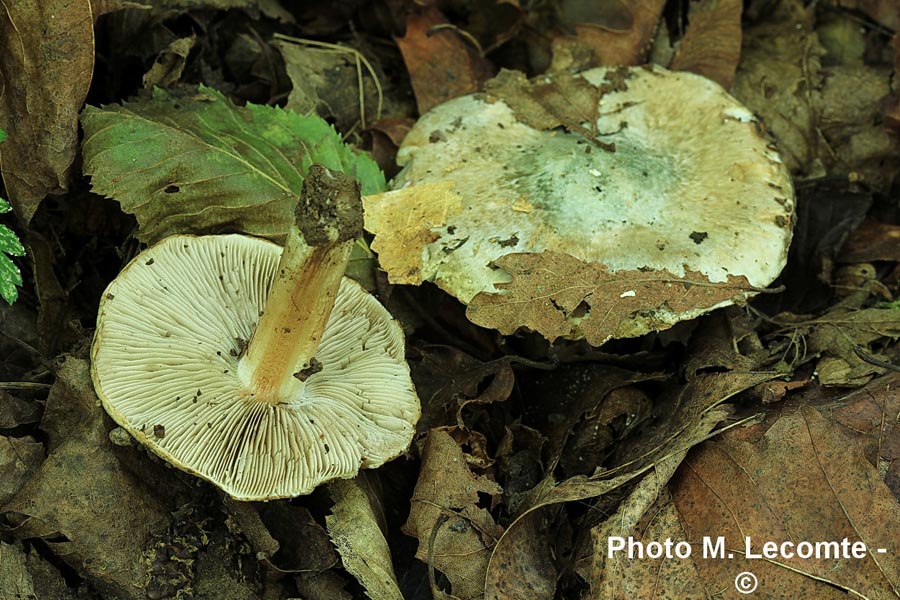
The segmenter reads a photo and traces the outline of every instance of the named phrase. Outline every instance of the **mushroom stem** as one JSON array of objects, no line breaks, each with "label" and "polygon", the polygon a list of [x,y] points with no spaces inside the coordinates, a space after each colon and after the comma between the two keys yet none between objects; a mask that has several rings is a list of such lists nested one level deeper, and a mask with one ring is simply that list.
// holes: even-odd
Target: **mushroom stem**
[{"label": "mushroom stem", "polygon": [[362,208],[357,181],[351,177],[319,165],[312,165],[309,169],[295,214],[295,224],[290,228],[277,270],[266,300],[264,311],[239,366],[239,372],[248,386],[248,392],[258,400],[274,405],[284,401],[301,388],[307,376],[322,368],[315,355],[329,318],[355,241],[362,234]]}]

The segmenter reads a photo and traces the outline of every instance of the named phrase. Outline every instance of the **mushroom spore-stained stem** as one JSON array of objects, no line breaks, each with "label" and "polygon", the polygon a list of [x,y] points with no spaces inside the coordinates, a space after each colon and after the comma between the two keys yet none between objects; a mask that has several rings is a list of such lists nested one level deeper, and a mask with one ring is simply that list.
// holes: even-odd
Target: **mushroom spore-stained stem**
[{"label": "mushroom spore-stained stem", "polygon": [[268,293],[263,313],[241,361],[239,372],[246,384],[248,393],[260,401],[275,405],[285,401],[300,390],[307,375],[322,367],[314,357],[330,316],[355,241],[362,233],[362,208],[358,183],[352,177],[319,165],[312,165],[304,182],[300,200],[295,212],[295,222],[289,231],[274,279]]}]

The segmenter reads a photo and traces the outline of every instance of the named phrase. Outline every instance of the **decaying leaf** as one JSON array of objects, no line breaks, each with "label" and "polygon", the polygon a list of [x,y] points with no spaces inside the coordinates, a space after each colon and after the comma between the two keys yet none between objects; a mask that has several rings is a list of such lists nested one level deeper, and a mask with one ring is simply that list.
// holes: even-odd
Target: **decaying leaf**
[{"label": "decaying leaf", "polygon": [[243,108],[235,106],[219,92],[203,86],[192,95],[170,93],[156,88],[151,97],[101,108],[87,107],[83,113],[85,173],[91,176],[94,191],[119,201],[124,211],[135,214],[139,225],[138,238],[151,243],[174,233],[213,233],[228,230],[280,240],[288,229],[306,171],[313,162],[353,175],[361,182],[363,195],[384,190],[384,177],[371,158],[355,154],[332,127],[316,115],[302,116],[279,108],[249,104]]},{"label": "decaying leaf", "polygon": [[751,288],[745,277],[729,276],[726,283],[712,283],[701,274],[687,270],[682,278],[663,271],[609,271],[606,266],[598,263],[585,263],[563,253],[545,252],[538,254],[508,254],[495,261],[496,266],[505,270],[513,278],[510,284],[496,284],[500,291],[496,294],[479,293],[468,306],[467,316],[473,322],[482,326],[495,328],[508,335],[523,325],[537,331],[551,341],[561,337],[582,336],[591,344],[597,346],[614,337],[627,337],[666,327],[660,317],[643,318],[642,312],[683,313],[695,311],[699,315],[719,305],[743,296]]},{"label": "decaying leaf", "polygon": [[896,4],[891,0],[835,0],[835,4],[849,10],[859,10],[886,27],[895,31],[900,30],[900,12],[898,12]]},{"label": "decaying leaf", "polygon": [[570,131],[582,133],[589,137],[594,137],[596,132],[584,127],[584,123],[593,124],[597,122],[600,95],[604,92],[604,87],[596,87],[583,78],[558,76],[548,81],[527,79],[520,71],[502,70],[497,76],[485,84],[485,91],[489,98],[495,98],[503,101],[511,108],[518,120],[535,129],[548,131],[562,126]]},{"label": "decaying leaf", "polygon": [[0,436],[0,507],[12,499],[18,491],[39,467],[44,457],[44,446],[31,437],[20,438]]},{"label": "decaying leaf", "polygon": [[0,390],[0,429],[13,429],[22,425],[36,423],[40,420],[40,416],[42,407],[37,401],[31,400],[26,400],[15,396],[3,390]]},{"label": "decaying leaf", "polygon": [[[835,308],[813,322],[814,326],[808,337],[808,352],[812,355],[821,355],[816,370],[819,381],[825,385],[862,385],[873,376],[884,372],[884,368],[863,359],[858,353],[858,349],[867,349],[873,342],[886,338],[895,339],[900,338],[900,311],[888,308],[871,308],[860,310],[851,310]],[[866,350],[878,361],[887,362],[886,358],[877,353]]]},{"label": "decaying leaf", "polygon": [[[896,598],[900,593],[900,563],[894,559],[900,551],[900,507],[857,445],[814,408],[806,406],[784,413],[762,436],[758,428],[747,432],[734,431],[701,447],[682,467],[671,492],[684,526],[684,539],[701,548],[703,535],[715,540],[724,535],[724,550],[733,554],[733,559],[702,558],[700,552],[691,558],[707,589],[724,589],[733,584],[735,573],[752,570],[760,582],[757,594],[776,593],[793,598],[845,598],[848,591],[869,599]],[[823,550],[818,557],[779,556],[773,561],[746,558],[747,539],[753,552],[760,553],[763,543],[840,542],[845,538],[851,543],[863,541],[868,549],[865,558],[827,556]]]},{"label": "decaying leaf", "polygon": [[900,262],[900,225],[878,222],[873,219],[867,218],[853,231],[845,244],[841,247],[839,261],[845,263],[866,263],[874,261],[887,261]]},{"label": "decaying leaf", "polygon": [[[162,533],[168,523],[167,496],[172,492],[171,481],[164,486],[155,485],[127,471],[119,461],[108,439],[104,414],[93,390],[87,362],[69,357],[59,369],[57,382],[51,392],[42,426],[49,435],[49,454],[37,472],[13,498],[0,509],[7,523],[16,526],[17,536],[42,538],[54,554],[82,575],[89,577],[96,588],[109,596],[126,599],[143,597],[142,585],[146,583],[148,574],[142,558],[150,533]],[[152,478],[149,468],[141,477]]]},{"label": "decaying leaf", "polygon": [[[282,7],[278,0],[152,0],[154,7],[159,8],[179,9],[185,11],[189,10],[208,9],[222,10],[235,9],[241,9],[251,12],[258,12],[270,18],[276,19],[284,23],[294,23],[293,15]],[[149,4],[151,0],[146,0]]]},{"label": "decaying leaf", "polygon": [[274,43],[284,59],[285,69],[293,85],[285,108],[302,114],[316,113],[325,118],[333,118],[339,130],[348,131],[355,125],[366,128],[374,121],[381,118],[382,98],[380,85],[372,66],[357,49],[337,45],[315,44],[311,41],[277,38]]},{"label": "decaying leaf", "polygon": [[[608,557],[607,542],[609,537],[631,537],[639,523],[646,520],[648,513],[656,515],[651,509],[663,497],[667,496],[666,486],[688,451],[683,451],[666,457],[655,465],[653,471],[644,477],[620,504],[615,514],[591,531],[594,548],[589,575],[593,599],[613,599],[624,593],[633,597],[656,598],[662,595],[656,590],[661,584],[654,579],[646,577],[649,571],[655,570],[662,566],[655,560],[648,569],[641,561],[628,560],[619,556]],[[671,579],[673,585],[683,589],[692,579]],[[685,597],[683,593],[675,593],[673,597]]]},{"label": "decaying leaf", "polygon": [[186,63],[187,58],[196,40],[196,34],[174,40],[165,50],[160,53],[148,72],[143,76],[143,88],[150,89],[156,86],[167,87],[177,82],[180,78]]},{"label": "decaying leaf", "polygon": [[[886,68],[867,64],[862,54],[849,58],[830,51],[823,36],[819,33],[815,7],[792,1],[779,3],[776,13],[764,22],[744,30],[741,58],[731,91],[740,100],[761,117],[777,141],[786,163],[791,170],[808,178],[856,171],[874,188],[888,188],[897,170],[899,140],[892,139],[881,122],[880,104],[891,92]],[[858,25],[849,28],[862,38]]]},{"label": "decaying leaf", "polygon": [[508,360],[482,362],[454,347],[437,345],[428,345],[424,347],[412,347],[408,355],[413,381],[421,398],[427,399],[423,404],[423,413],[417,425],[417,431],[423,433],[433,428],[455,425],[462,431],[472,433],[466,422],[464,410],[468,404],[486,404],[507,399],[512,390],[515,377]]},{"label": "decaying leaf", "polygon": [[432,429],[428,434],[422,454],[422,465],[418,481],[411,500],[410,516],[404,528],[405,532],[418,538],[419,542],[416,557],[446,575],[451,584],[453,596],[462,600],[472,600],[483,597],[485,574],[493,546],[503,531],[485,507],[479,506],[479,494],[495,496],[501,493],[499,485],[484,476],[476,476],[471,472],[459,447],[446,429]]},{"label": "decaying leaf", "polygon": [[11,598],[36,598],[32,578],[26,567],[26,556],[20,543],[8,544],[0,540],[0,589]]},{"label": "decaying leaf", "polygon": [[[446,181],[402,188],[398,190],[363,197],[366,230],[377,236],[371,248],[378,253],[380,266],[387,271],[390,283],[419,285],[429,277],[421,272],[423,248],[439,236],[428,231],[445,224],[448,218],[462,212],[462,200],[453,191],[453,181]],[[379,210],[372,210],[377,205]]]},{"label": "decaying leaf", "polygon": [[[648,381],[661,381],[666,377],[661,374],[643,374],[607,365],[583,363],[561,365],[552,372],[545,372],[529,377],[523,373],[519,384],[529,390],[525,423],[541,433],[544,438],[542,453],[548,465],[558,466],[563,477],[575,475],[592,475],[610,450],[609,446],[626,435],[650,416],[652,403],[635,384]],[[610,426],[614,419],[618,427]]]},{"label": "decaying leaf", "polygon": [[[617,466],[589,477],[577,476],[558,483],[549,477],[531,491],[516,518],[506,529],[494,548],[494,554],[502,558],[508,552],[503,545],[515,544],[518,536],[516,531],[525,518],[532,512],[554,504],[579,501],[603,495],[636,481],[643,475],[653,477],[652,471],[659,466],[663,473],[668,472],[690,448],[709,438],[710,433],[727,414],[727,410],[718,406],[734,395],[774,376],[766,373],[725,373],[700,375],[667,398],[660,400],[659,412],[666,417],[624,443],[617,458]],[[500,569],[491,559],[487,579],[504,577],[513,579],[523,575],[511,571],[507,564],[502,575],[493,569]]]},{"label": "decaying leaf", "polygon": [[558,573],[550,546],[543,512],[539,510],[528,513],[519,521],[508,542],[499,547],[492,553],[490,567],[485,581],[484,598],[488,600],[517,600],[527,598],[531,600],[554,600]]},{"label": "decaying leaf", "polygon": [[329,534],[336,547],[344,566],[366,590],[368,597],[374,600],[404,600],[398,587],[391,560],[391,553],[370,503],[370,499],[357,480],[337,480],[330,483],[328,487],[335,504],[330,515],[326,519]]},{"label": "decaying leaf", "polygon": [[740,56],[741,44],[741,20],[742,2],[738,0],[703,0],[698,3],[691,2],[688,27],[670,66],[673,70],[684,70],[699,74],[715,81],[727,89],[731,85]]},{"label": "decaying leaf", "polygon": [[581,2],[581,6],[587,6],[600,11],[592,15],[582,15],[574,24],[577,37],[591,47],[594,53],[596,65],[606,66],[623,65],[637,65],[643,63],[658,25],[665,2],[664,0],[615,0],[611,2]]},{"label": "decaying leaf", "polygon": [[900,375],[894,373],[874,380],[864,387],[851,393],[841,404],[822,407],[820,410],[843,427],[844,434],[854,439],[869,462],[876,469],[899,502],[900,500],[900,422],[890,416],[900,414],[900,396],[895,392],[900,382]]},{"label": "decaying leaf", "polygon": [[408,71],[420,114],[424,114],[430,108],[447,100],[476,91],[480,83],[488,77],[490,72],[487,61],[479,56],[469,41],[448,23],[435,5],[430,4],[410,13],[407,19],[405,37],[394,38],[401,52]]},{"label": "decaying leaf", "polygon": [[0,79],[0,126],[10,137],[0,150],[0,168],[9,198],[18,216],[28,225],[46,194],[68,189],[70,170],[78,148],[78,115],[91,83],[94,58],[94,34],[90,0],[0,0]]}]

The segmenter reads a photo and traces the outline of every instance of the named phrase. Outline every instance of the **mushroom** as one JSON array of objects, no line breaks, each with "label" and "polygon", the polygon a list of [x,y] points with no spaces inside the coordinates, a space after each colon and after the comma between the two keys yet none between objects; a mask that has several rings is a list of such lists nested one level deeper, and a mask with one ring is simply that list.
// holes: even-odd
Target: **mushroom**
[{"label": "mushroom", "polygon": [[[414,271],[468,305],[478,294],[503,294],[512,276],[495,262],[511,253],[564,253],[586,263],[601,264],[609,271],[667,272],[673,279],[699,273],[712,285],[745,276],[746,287],[729,301],[683,310],[641,310],[616,337],[640,335],[751,295],[775,280],[786,262],[794,218],[794,196],[790,175],[756,117],[714,82],[690,73],[668,71],[656,66],[636,68],[598,68],[576,75],[565,73],[530,81],[506,73],[485,93],[459,97],[436,107],[417,121],[400,148],[397,162],[404,167],[392,184],[396,191],[366,199],[366,228],[376,234],[373,249],[395,251],[407,239],[427,239],[390,277],[395,282]],[[441,221],[423,221],[414,225],[422,231],[391,232],[384,224],[380,211],[397,210],[404,197],[423,185],[452,190],[458,208],[446,210]]]},{"label": "mushroom", "polygon": [[101,301],[91,355],[93,384],[108,414],[129,433],[174,466],[208,480],[238,500],[266,500],[307,494],[325,480],[353,477],[360,468],[377,467],[406,451],[421,410],[405,360],[403,331],[381,304],[343,273],[362,224],[358,184],[349,177],[316,164],[310,169],[284,250],[270,241],[240,235],[172,236],[137,255],[107,288]]}]

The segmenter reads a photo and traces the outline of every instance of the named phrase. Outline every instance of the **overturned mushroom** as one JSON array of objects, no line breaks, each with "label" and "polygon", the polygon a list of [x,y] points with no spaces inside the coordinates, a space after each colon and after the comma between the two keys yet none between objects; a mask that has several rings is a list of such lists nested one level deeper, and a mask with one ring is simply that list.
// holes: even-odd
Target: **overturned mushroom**
[{"label": "overturned mushroom", "polygon": [[[393,282],[412,283],[430,280],[468,305],[471,320],[507,333],[525,324],[549,336],[587,337],[595,345],[610,338],[640,335],[748,297],[773,281],[785,265],[794,217],[794,196],[789,174],[755,117],[715,83],[695,75],[648,67],[591,70],[579,75],[562,74],[530,81],[506,71],[482,94],[460,97],[432,109],[412,128],[397,156],[403,168],[394,183],[396,191],[366,199],[366,228],[377,235],[373,245]],[[385,214],[417,214],[425,196],[442,207],[402,228],[386,221]],[[604,290],[603,277],[626,282],[623,287],[609,286],[617,311],[607,306],[588,315]],[[720,292],[679,304],[685,285],[707,286]],[[519,279],[546,271],[547,289],[522,290]],[[648,293],[630,282],[641,279],[661,283]],[[587,335],[586,322],[605,319],[607,324]],[[621,310],[628,316],[609,324],[609,315]],[[569,297],[556,302],[554,293],[566,287]],[[500,320],[497,306],[514,301]],[[599,289],[583,282],[597,280]],[[576,272],[578,282],[565,279]]]},{"label": "overturned mushroom", "polygon": [[92,375],[97,393],[113,419],[153,451],[177,467],[208,480],[239,500],[263,500],[304,495],[326,480],[351,477],[361,468],[377,467],[403,453],[410,442],[421,409],[405,362],[403,332],[385,309],[356,283],[342,277],[353,242],[362,230],[358,187],[353,179],[314,164],[305,182],[296,225],[289,233],[284,251],[274,243],[241,235],[171,237],[139,254],[108,287],[101,302],[92,350]]}]

